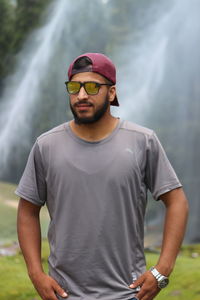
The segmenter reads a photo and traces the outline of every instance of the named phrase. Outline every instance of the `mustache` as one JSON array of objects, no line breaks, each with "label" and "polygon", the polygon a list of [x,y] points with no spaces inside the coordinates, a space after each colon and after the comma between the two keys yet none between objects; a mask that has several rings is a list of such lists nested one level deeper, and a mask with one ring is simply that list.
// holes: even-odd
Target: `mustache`
[{"label": "mustache", "polygon": [[90,102],[85,100],[81,100],[76,102],[75,102],[73,106],[75,107],[80,105],[83,104],[90,106],[92,106],[94,105]]}]

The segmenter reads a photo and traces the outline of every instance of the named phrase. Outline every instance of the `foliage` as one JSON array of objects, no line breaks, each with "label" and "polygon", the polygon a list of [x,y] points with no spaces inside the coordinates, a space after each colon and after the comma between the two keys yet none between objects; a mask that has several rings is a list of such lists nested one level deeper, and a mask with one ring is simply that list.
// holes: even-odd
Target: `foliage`
[{"label": "foliage", "polygon": [[12,51],[14,34],[14,9],[10,3],[6,0],[0,0],[0,81],[8,72],[8,66],[10,59],[10,55]]},{"label": "foliage", "polygon": [[[54,50],[54,54],[48,67],[45,78],[42,80],[37,97],[37,105],[31,112],[28,117],[31,124],[31,129],[24,146],[17,147],[13,144],[11,151],[13,154],[9,159],[4,175],[3,180],[16,182],[18,181],[25,166],[26,160],[31,146],[37,137],[43,132],[63,122],[71,117],[69,108],[66,104],[68,103],[68,97],[64,89],[64,81],[66,77],[67,66],[71,59],[81,53],[88,52],[102,52],[110,55],[114,55],[115,49],[119,49],[123,45],[133,41],[141,30],[138,26],[138,21],[143,19],[145,12],[150,6],[148,0],[137,1],[127,0],[123,1],[117,0],[109,0],[106,5],[100,0],[90,0],[86,6],[84,1],[78,0],[74,3],[73,10],[75,7],[75,17],[70,19],[63,28],[62,37],[59,43],[53,45]],[[45,11],[46,5],[56,0],[18,0],[16,7],[11,6],[14,17],[11,24],[14,29],[13,41],[8,53],[11,60],[12,64],[8,64],[2,59],[4,69],[7,68],[9,72],[13,71],[15,63],[17,60],[15,56],[21,48],[28,35],[37,27],[41,27],[40,17]],[[0,75],[0,82],[3,82],[5,77]],[[74,12],[70,6],[71,14]],[[141,26],[145,26],[143,20]],[[1,36],[5,36],[3,31]],[[150,4],[156,2],[154,0]],[[119,63],[123,64],[123,61]]]},{"label": "foliage", "polygon": [[13,71],[15,63],[15,56],[17,52],[21,49],[22,45],[30,32],[41,24],[39,21],[44,9],[52,0],[20,0],[16,1],[16,5],[9,0],[0,0],[0,84],[2,84],[4,79],[9,73]]},{"label": "foliage", "polygon": [[[153,33],[151,29],[160,18],[168,16],[170,6],[175,7],[179,1],[150,0],[111,0],[107,1],[97,0],[77,0],[69,7],[70,12],[67,16],[59,43],[53,43],[54,54],[48,67],[47,74],[42,82],[37,98],[37,105],[28,114],[31,129],[27,138],[22,140],[22,145],[12,145],[12,154],[9,158],[3,180],[17,182],[22,174],[30,149],[36,137],[45,131],[71,118],[70,110],[67,105],[68,99],[64,89],[67,67],[71,59],[84,52],[102,52],[111,56],[119,68],[137,63],[136,51],[141,52],[142,56],[139,60],[145,58],[146,53],[144,49],[152,48],[148,41]],[[200,92],[199,78],[200,62],[199,57],[200,35],[195,36],[195,31],[199,32],[199,24],[194,17],[195,27],[187,20],[194,13],[192,4],[185,18],[180,17],[182,23],[178,22],[179,14],[172,16],[171,23],[178,23],[177,27],[169,26],[170,36],[165,55],[165,70],[162,70],[162,64],[150,75],[151,82],[145,82],[146,77],[145,70],[141,77],[141,93],[146,86],[151,83],[160,71],[164,77],[155,94],[153,85],[148,91],[141,114],[145,115],[143,125],[155,129],[182,183],[191,202],[191,217],[188,235],[194,243],[199,241],[199,233],[192,228],[199,228],[200,220],[197,213],[199,209],[199,200],[198,189],[200,182],[199,170],[200,128],[200,103],[199,98]],[[23,49],[24,42],[36,28],[40,28],[44,23],[43,14],[49,3],[57,1],[53,0],[20,0],[14,2],[10,0],[0,0],[0,95],[3,91],[6,76],[11,75],[16,65],[18,53]],[[137,106],[138,97],[134,93],[134,84],[137,73],[126,72],[126,67],[121,77],[127,85],[124,89],[126,94],[130,85],[131,91],[129,96]],[[154,217],[154,208],[152,204],[148,214]],[[164,30],[161,34],[166,42],[168,32]],[[146,65],[151,64],[154,53],[148,59]],[[134,121],[135,116],[132,114],[130,118]],[[151,88],[154,92],[151,99]],[[140,41],[144,42],[140,49]],[[162,30],[158,25],[157,31]],[[136,96],[136,100],[131,98]]]},{"label": "foliage", "polygon": [[[0,244],[5,243],[9,243],[12,241],[17,241],[16,222],[17,212],[18,200],[18,196],[15,195],[14,192],[16,189],[16,185],[8,183],[2,182],[0,182],[0,216],[1,214],[0,221],[0,230],[1,234],[0,239]],[[45,207],[41,209],[41,220],[42,234],[45,238],[47,235],[47,231],[49,220],[48,214],[46,209]]]},{"label": "foliage", "polygon": [[[170,284],[168,288],[160,293],[156,300],[166,300],[172,298],[175,300],[189,299],[198,300],[200,291],[199,285],[197,283],[200,279],[200,274],[199,270],[200,266],[200,244],[194,245],[184,245],[181,249],[180,254],[178,257],[175,269],[170,278]],[[0,300],[9,300],[13,299],[18,300],[39,300],[39,299],[27,275],[25,264],[20,251],[17,255],[4,257],[0,257]],[[1,211],[0,225],[1,239],[3,238],[4,242],[16,241],[16,232],[14,236],[13,231],[16,227],[15,221],[16,217],[16,209],[6,205],[6,200],[11,200],[17,203],[17,197],[14,195],[15,185],[2,182],[0,182],[0,189],[1,193],[0,198],[0,213]],[[158,258],[159,249],[156,249],[155,254],[150,251],[146,252],[147,268],[155,264]],[[42,244],[42,257],[44,269],[47,271],[47,260],[49,253],[49,249],[47,241],[45,239]],[[41,215],[43,224],[47,221],[46,214],[45,212]],[[4,237],[7,233],[7,238]]]},{"label": "foliage", "polygon": [[17,200],[17,196],[14,194],[15,188],[16,190],[16,185],[10,183],[4,182],[0,182],[0,190],[1,192],[0,197],[0,201],[4,200],[9,199]]},{"label": "foliage", "polygon": [[15,26],[17,30],[15,37],[15,45],[16,49],[19,49],[25,39],[30,32],[41,24],[42,23],[38,22],[39,18],[47,4],[49,4],[51,0],[18,0],[15,12]]},{"label": "foliage", "polygon": [[[28,300],[39,299],[39,298],[27,275],[26,269],[23,257],[20,253],[14,256],[10,256],[0,257],[0,300],[9,300],[13,299],[18,300]],[[47,259],[49,251],[47,242],[44,242],[42,249],[42,257],[44,269],[47,271]]]},{"label": "foliage", "polygon": [[[176,300],[189,299],[198,300],[200,293],[200,289],[197,283],[200,279],[199,266],[200,268],[200,257],[195,259],[190,256],[183,255],[179,255],[177,259],[176,265],[174,270],[170,278],[170,282],[169,286],[159,294],[156,298],[158,300],[163,300],[172,299]],[[147,255],[148,266],[154,265],[158,257],[154,254]],[[199,245],[196,245],[196,250],[200,255],[199,249]],[[187,249],[186,245],[184,249]],[[195,251],[195,245],[194,248]]]},{"label": "foliage", "polygon": [[[156,297],[157,300],[167,300],[172,298],[174,300],[190,299],[199,300],[200,290],[198,283],[200,279],[200,257],[193,259],[188,253],[190,246],[184,246],[183,254],[179,255],[174,271],[171,276],[169,286]],[[21,253],[20,253],[12,257],[0,257],[0,300],[10,300],[14,298],[16,300],[39,300],[39,297],[35,291],[27,275],[24,261]],[[49,254],[49,250],[47,241],[43,241],[43,248],[42,253],[44,269],[47,271],[47,259]],[[146,253],[147,265],[148,268],[156,263],[159,254]],[[200,254],[200,246],[198,245],[193,246],[193,251]]]}]

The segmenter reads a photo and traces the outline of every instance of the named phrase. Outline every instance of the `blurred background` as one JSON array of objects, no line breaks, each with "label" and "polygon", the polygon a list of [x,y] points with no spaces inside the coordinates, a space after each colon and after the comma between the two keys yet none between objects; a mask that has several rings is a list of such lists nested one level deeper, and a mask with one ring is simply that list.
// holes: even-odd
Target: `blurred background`
[{"label": "blurred background", "polygon": [[[29,152],[37,136],[43,132],[71,118],[64,82],[67,78],[67,68],[72,59],[85,52],[102,52],[109,56],[117,66],[117,90],[120,107],[113,109],[113,115],[132,121],[151,128],[155,130],[165,150],[183,185],[190,203],[190,216],[186,239],[188,243],[200,243],[200,201],[199,197],[200,175],[200,36],[200,0],[72,0],[0,0],[0,173],[1,189],[5,182],[17,184],[21,176],[26,163]],[[150,201],[148,208],[146,224],[148,228],[159,226],[162,214],[162,207],[154,201]],[[0,214],[4,212],[0,204]]]},{"label": "blurred background", "polygon": [[[102,52],[109,56],[117,66],[117,90],[120,108],[113,108],[112,112],[115,116],[135,122],[155,130],[163,146],[183,185],[190,203],[190,214],[186,237],[171,278],[169,288],[165,290],[156,298],[164,300],[170,299],[179,300],[190,299],[199,300],[200,294],[199,282],[200,278],[200,201],[199,197],[200,175],[200,34],[200,0],[19,0],[0,0],[0,275],[0,300],[36,300],[40,299],[27,276],[25,265],[17,243],[16,228],[16,215],[18,199],[13,193],[24,169],[31,148],[37,136],[55,126],[72,119],[64,84],[67,78],[68,65],[75,57],[85,52]],[[148,268],[156,263],[159,252],[163,215],[163,204],[155,201],[149,196],[145,227],[145,243],[147,263]],[[46,237],[49,219],[45,207],[41,213],[43,238]],[[47,270],[48,244],[44,238],[43,242],[42,259],[45,270]]]}]

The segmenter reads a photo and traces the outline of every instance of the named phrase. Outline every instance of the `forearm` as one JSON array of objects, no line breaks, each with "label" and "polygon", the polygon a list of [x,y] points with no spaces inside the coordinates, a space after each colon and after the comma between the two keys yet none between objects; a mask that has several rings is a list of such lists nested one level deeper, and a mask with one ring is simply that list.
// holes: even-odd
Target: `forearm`
[{"label": "forearm", "polygon": [[39,214],[40,208],[35,207],[30,203],[25,200],[21,199],[19,204],[18,213],[17,223],[18,237],[22,253],[24,257],[27,267],[28,273],[31,278],[35,276],[39,273],[43,271],[42,267],[41,258],[41,231],[40,227]]},{"label": "forearm", "polygon": [[38,293],[42,299],[47,300],[56,300],[57,298],[56,294],[60,295],[62,298],[66,298],[68,295],[53,278],[48,275],[44,273],[41,260],[41,233],[39,216],[40,208],[33,204],[21,198],[20,200],[18,211],[17,224],[18,236],[20,245],[27,267],[30,278]]},{"label": "forearm", "polygon": [[[178,252],[184,236],[187,218],[188,212],[188,206],[187,201],[182,189],[177,189],[160,196],[166,207],[166,211],[164,228],[162,245],[161,252],[158,262],[155,267],[162,275],[169,276],[173,269]],[[133,288],[140,286],[141,288],[137,295],[138,299],[153,299],[158,294],[160,290],[158,286],[158,283],[154,276],[148,270],[133,283],[130,287]]]},{"label": "forearm", "polygon": [[177,255],[178,255],[180,248],[182,242],[184,237],[187,220],[188,212],[188,204],[185,196],[182,189],[178,189],[173,191],[168,195],[167,194],[162,196],[162,199],[166,207],[166,211],[164,227],[162,244],[161,253],[156,267],[161,273],[168,276],[173,270]]}]

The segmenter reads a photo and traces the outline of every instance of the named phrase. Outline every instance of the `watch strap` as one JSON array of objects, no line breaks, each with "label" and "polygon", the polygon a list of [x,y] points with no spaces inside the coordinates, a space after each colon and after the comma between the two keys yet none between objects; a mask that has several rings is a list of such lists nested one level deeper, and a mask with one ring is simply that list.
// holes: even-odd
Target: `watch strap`
[{"label": "watch strap", "polygon": [[168,283],[169,281],[168,277],[163,275],[160,273],[159,272],[155,267],[151,267],[150,270],[150,271],[152,274],[156,279],[158,283],[158,287],[161,288],[165,287]]}]

